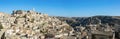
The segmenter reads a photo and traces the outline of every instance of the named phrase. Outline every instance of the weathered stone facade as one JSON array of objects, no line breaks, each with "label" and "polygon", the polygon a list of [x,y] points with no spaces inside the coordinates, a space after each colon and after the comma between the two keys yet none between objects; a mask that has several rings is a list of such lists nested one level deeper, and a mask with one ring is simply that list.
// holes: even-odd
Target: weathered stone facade
[{"label": "weathered stone facade", "polygon": [[[40,14],[37,12],[31,10],[29,11],[16,10],[18,11],[13,11],[13,14],[12,15],[8,15],[3,13],[0,13],[0,21],[2,25],[4,30],[2,30],[0,31],[4,33],[4,36],[3,37],[7,39],[43,39],[51,37],[51,35],[53,35],[52,38],[56,38],[54,37],[61,38],[63,36],[68,36],[68,33],[72,31],[73,30],[72,27],[71,27],[66,23],[62,22],[58,19],[54,17],[50,17],[46,14]],[[48,35],[51,34],[50,36]],[[49,36],[46,36],[47,35]]]}]

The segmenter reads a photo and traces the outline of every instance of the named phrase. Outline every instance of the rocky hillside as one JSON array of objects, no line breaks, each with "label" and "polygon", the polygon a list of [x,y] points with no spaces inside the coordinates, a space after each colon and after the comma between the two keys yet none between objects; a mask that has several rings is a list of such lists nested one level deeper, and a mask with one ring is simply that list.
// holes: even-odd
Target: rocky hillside
[{"label": "rocky hillside", "polygon": [[[101,32],[97,32],[99,33],[105,31],[105,32],[112,31],[110,32],[115,32],[115,35],[116,39],[120,39],[120,33],[119,35],[120,31],[120,16],[93,16],[91,17],[56,17],[59,19],[62,21],[63,21],[67,23],[73,27],[75,31],[80,31],[81,29],[80,30],[78,29],[82,27],[80,26],[86,27],[84,28],[88,30],[86,31],[96,31],[96,30]],[[106,37],[105,39],[107,39]],[[90,29],[90,27],[91,27],[91,28]],[[93,32],[93,34],[94,34],[94,33]]]},{"label": "rocky hillside", "polygon": [[71,28],[73,27],[70,27],[67,23],[63,22],[58,19],[54,17],[51,17],[46,14],[42,14],[31,10],[29,11],[15,10],[17,11],[13,11],[13,13],[11,15],[7,14],[1,12],[0,15],[0,24],[1,30],[0,28],[1,32],[0,30],[1,39],[44,39],[51,38],[55,39],[60,38],[62,39],[64,36],[68,36],[68,32],[70,35],[70,32],[75,31]]},{"label": "rocky hillside", "polygon": [[120,25],[120,16],[94,16],[90,17],[56,17],[62,21],[64,21],[68,23],[69,25],[74,26],[84,26],[92,24],[108,24],[112,26],[119,25]]}]

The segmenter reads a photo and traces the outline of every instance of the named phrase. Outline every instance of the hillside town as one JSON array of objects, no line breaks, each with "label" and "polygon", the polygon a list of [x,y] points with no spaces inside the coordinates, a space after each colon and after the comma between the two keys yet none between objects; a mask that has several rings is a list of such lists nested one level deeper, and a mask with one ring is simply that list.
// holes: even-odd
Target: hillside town
[{"label": "hillside town", "polygon": [[119,25],[116,25],[115,27],[106,23],[107,24],[102,24],[100,20],[98,24],[91,24],[93,23],[86,25],[82,25],[76,26],[74,27],[69,24],[65,21],[61,21],[61,20],[57,18],[52,16],[48,16],[47,14],[43,14],[43,13],[36,12],[33,10],[27,10],[29,11],[21,10],[14,10],[11,15],[9,14],[5,14],[7,13],[0,12],[0,39],[120,39],[119,34],[120,33],[117,33],[118,35],[116,36],[116,32],[120,32],[118,31],[119,29]]}]

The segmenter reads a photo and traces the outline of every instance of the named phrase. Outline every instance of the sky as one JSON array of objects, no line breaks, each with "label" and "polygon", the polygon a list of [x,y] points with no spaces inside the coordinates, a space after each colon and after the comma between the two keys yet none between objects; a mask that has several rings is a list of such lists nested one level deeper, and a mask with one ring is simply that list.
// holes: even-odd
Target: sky
[{"label": "sky", "polygon": [[120,0],[0,0],[0,12],[4,12],[10,14],[11,14],[13,10],[32,10],[34,7],[35,11],[47,14],[51,16],[62,16],[73,17],[90,16],[103,15],[116,16],[120,16]]}]

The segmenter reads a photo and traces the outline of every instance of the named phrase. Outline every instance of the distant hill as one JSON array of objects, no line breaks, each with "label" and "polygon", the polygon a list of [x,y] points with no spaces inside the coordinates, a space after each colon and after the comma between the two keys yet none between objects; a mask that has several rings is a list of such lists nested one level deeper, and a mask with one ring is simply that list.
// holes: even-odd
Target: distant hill
[{"label": "distant hill", "polygon": [[[100,32],[108,30],[109,31],[109,30],[113,32],[115,32],[115,39],[120,39],[120,34],[119,33],[120,33],[120,16],[91,16],[91,17],[55,17],[58,18],[58,19],[67,23],[74,28],[75,31],[79,31],[79,28],[76,28],[76,27],[80,27],[82,26],[85,27],[88,31],[92,31],[92,29],[95,29],[93,30],[94,31],[94,30],[97,30],[97,31],[95,31],[95,33],[92,33],[95,34],[95,33],[100,34]],[[89,27],[92,25],[92,28]],[[97,32],[97,31],[100,31],[100,32]],[[110,35],[110,34],[106,33],[107,34]],[[97,25],[96,27],[95,25]],[[105,34],[105,32],[104,33]],[[88,25],[89,25],[89,26]],[[95,28],[94,27],[95,27]],[[80,29],[81,30],[81,29]],[[102,35],[102,34],[101,35]],[[105,38],[106,39],[106,38]],[[110,39],[110,38],[109,38]]]},{"label": "distant hill", "polygon": [[107,24],[113,26],[117,25],[115,24],[120,25],[120,16],[94,16],[90,17],[56,17],[62,21],[64,21],[68,23],[69,25],[74,26],[81,26],[79,25],[84,26],[92,24]]}]

